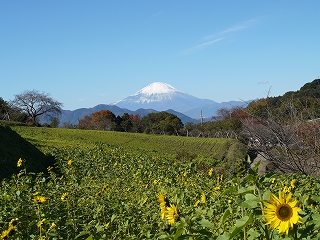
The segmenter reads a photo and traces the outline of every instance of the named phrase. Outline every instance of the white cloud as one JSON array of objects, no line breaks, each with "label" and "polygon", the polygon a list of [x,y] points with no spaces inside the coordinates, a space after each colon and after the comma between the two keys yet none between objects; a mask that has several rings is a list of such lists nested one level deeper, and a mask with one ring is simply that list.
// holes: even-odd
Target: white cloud
[{"label": "white cloud", "polygon": [[268,80],[264,80],[257,83],[260,84],[266,84],[270,82]]},{"label": "white cloud", "polygon": [[251,26],[257,20],[250,20],[237,25],[236,25],[217,33],[212,35],[210,35],[204,38],[206,41],[200,44],[190,48],[186,49],[182,51],[182,55],[185,55],[193,53],[198,51],[211,45],[220,41],[224,39],[230,38],[232,33],[243,30]]},{"label": "white cloud", "polygon": [[183,55],[187,55],[192,53],[197,52],[197,51],[209,46],[222,40],[224,39],[222,38],[219,38],[206,42],[203,43],[188,49],[185,49],[182,53]]},{"label": "white cloud", "polygon": [[162,12],[160,11],[158,12],[153,14],[152,17],[157,17],[162,15]]}]

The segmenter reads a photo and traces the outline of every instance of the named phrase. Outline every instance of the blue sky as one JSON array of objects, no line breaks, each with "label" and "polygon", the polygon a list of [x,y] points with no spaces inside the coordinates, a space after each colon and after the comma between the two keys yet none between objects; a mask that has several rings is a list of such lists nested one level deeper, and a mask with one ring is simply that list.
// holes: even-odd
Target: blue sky
[{"label": "blue sky", "polygon": [[219,102],[235,100],[247,100],[266,97],[269,91],[269,96],[279,96],[288,91],[296,91],[306,83],[320,77],[320,13],[320,0],[298,1],[293,0],[273,1],[231,1],[225,0],[213,1],[164,0],[160,1],[148,0],[90,1],[74,0],[62,1],[18,0],[14,1],[0,0],[0,97],[8,101],[13,99],[15,94],[34,89],[43,92],[50,93],[51,97],[63,103],[63,109],[72,109],[93,107],[98,104],[109,104],[127,97],[153,82],[159,81],[167,83],[182,91],[197,97],[209,99]]}]

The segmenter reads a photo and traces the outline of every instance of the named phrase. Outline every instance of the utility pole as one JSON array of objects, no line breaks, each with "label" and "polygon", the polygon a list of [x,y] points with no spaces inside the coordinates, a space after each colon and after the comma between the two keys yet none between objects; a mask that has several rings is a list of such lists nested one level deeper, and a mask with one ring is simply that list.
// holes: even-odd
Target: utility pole
[{"label": "utility pole", "polygon": [[200,112],[200,121],[202,127],[203,121],[202,109]]}]

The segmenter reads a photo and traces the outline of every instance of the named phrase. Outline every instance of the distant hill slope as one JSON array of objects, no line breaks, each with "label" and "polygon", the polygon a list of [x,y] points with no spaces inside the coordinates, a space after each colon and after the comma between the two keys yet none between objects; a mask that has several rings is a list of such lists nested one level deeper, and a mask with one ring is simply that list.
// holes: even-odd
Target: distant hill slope
[{"label": "distant hill slope", "polygon": [[297,98],[306,97],[320,98],[320,79],[316,79],[311,82],[304,84],[300,89],[300,90],[294,92],[292,91],[288,92],[283,95],[284,98],[290,95],[291,96],[293,96]]},{"label": "distant hill slope", "polygon": [[284,94],[281,96],[274,97],[270,97],[273,107],[277,107],[282,103],[288,101],[286,100],[296,99],[294,100],[300,99],[303,104],[307,98],[316,99],[320,99],[320,79],[316,79],[311,82],[304,84],[299,90],[295,91],[289,91]]},{"label": "distant hill slope", "polygon": [[[255,101],[249,104],[249,108],[255,108],[260,109],[263,105],[256,104],[257,102],[262,101],[268,100],[268,111],[276,112],[280,116],[286,121],[290,116],[289,112],[290,112],[288,103],[294,103],[289,107],[295,106],[295,111],[299,111],[303,117],[310,118],[320,118],[320,79],[316,79],[311,82],[304,84],[299,90],[295,91],[289,91],[281,96],[262,98]],[[261,109],[255,112],[259,114],[259,112]]]},{"label": "distant hill slope", "polygon": [[[134,115],[139,114],[142,118],[150,113],[157,112],[159,112],[153,109],[138,109],[134,111],[128,109],[117,107],[119,106],[113,105],[100,104],[92,108],[85,108],[77,109],[73,111],[69,110],[63,110],[61,115],[59,119],[60,119],[60,125],[64,125],[62,123],[69,122],[73,124],[78,124],[78,120],[83,118],[86,115],[90,115],[95,112],[97,112],[103,110],[108,110],[112,112],[117,116],[121,116],[125,113],[132,114]],[[168,112],[177,115],[181,120],[183,123],[190,122],[194,122],[194,123],[198,122],[198,121],[187,116],[171,109],[166,111]]]}]

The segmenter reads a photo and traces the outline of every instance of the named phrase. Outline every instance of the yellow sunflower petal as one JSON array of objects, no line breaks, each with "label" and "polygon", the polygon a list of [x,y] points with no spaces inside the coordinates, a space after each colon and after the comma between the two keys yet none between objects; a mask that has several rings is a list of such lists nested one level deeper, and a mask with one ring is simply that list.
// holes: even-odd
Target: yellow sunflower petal
[{"label": "yellow sunflower petal", "polygon": [[301,218],[298,212],[302,210],[298,207],[298,202],[296,199],[292,199],[292,193],[286,193],[282,191],[279,191],[279,197],[275,196],[276,195],[271,195],[270,200],[264,203],[265,208],[263,210],[265,221],[267,225],[269,225],[270,229],[278,229],[279,234],[284,233],[288,234],[290,228],[293,228],[294,224],[301,222]]}]

